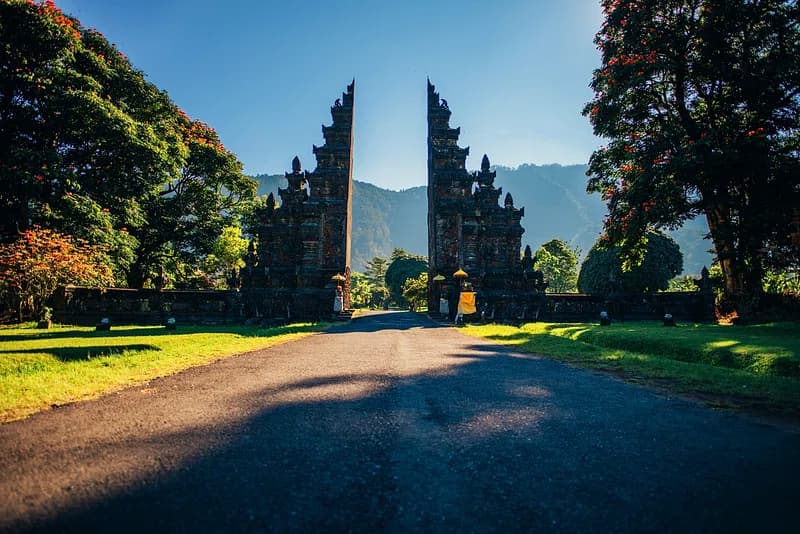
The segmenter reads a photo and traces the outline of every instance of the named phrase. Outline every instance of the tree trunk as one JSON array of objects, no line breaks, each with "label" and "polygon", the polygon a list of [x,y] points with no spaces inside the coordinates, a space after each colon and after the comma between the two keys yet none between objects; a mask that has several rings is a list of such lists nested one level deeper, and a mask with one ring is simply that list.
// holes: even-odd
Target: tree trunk
[{"label": "tree trunk", "polygon": [[145,269],[143,265],[138,262],[132,264],[126,276],[127,280],[128,288],[139,289],[143,287],[145,280]]},{"label": "tree trunk", "polygon": [[724,279],[724,299],[733,311],[739,315],[750,314],[758,304],[758,299],[762,292],[762,279],[763,271],[759,254],[758,247],[741,238],[735,224],[731,219],[729,209],[724,206],[713,206],[706,209],[706,216],[711,236]]},{"label": "tree trunk", "polygon": [[727,296],[732,296],[740,293],[742,288],[741,277],[738,272],[738,263],[736,259],[736,250],[735,237],[727,209],[723,207],[714,207],[706,209],[706,217],[711,237],[724,279],[724,290]]}]

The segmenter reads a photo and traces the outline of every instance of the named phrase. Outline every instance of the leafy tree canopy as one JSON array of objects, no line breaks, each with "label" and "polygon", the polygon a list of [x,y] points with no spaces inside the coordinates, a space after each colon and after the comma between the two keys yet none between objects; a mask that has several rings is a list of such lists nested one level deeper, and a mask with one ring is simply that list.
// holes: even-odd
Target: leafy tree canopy
[{"label": "leafy tree canopy", "polygon": [[351,274],[351,293],[350,291],[351,305],[355,308],[362,308],[369,307],[371,303],[371,286],[365,275],[363,273],[353,272]]},{"label": "leafy tree canopy", "polygon": [[213,253],[221,263],[224,269],[231,271],[245,266],[244,257],[247,252],[249,241],[242,237],[242,229],[237,225],[231,225],[225,227],[215,241],[213,245]]},{"label": "leafy tree canopy", "polygon": [[401,304],[404,302],[403,293],[403,288],[407,279],[419,277],[422,273],[426,273],[428,269],[428,264],[427,260],[424,256],[412,255],[401,249],[395,249],[392,254],[392,260],[387,269],[385,277],[387,287],[392,301]]},{"label": "leafy tree canopy", "polygon": [[[223,227],[221,233],[213,243],[211,253],[206,256],[200,264],[200,268],[189,269],[190,265],[183,265],[181,274],[178,278],[177,285],[181,287],[191,285],[197,287],[221,288],[235,289],[230,286],[231,280],[235,280],[238,270],[245,265],[244,258],[248,251],[249,241],[242,236],[242,228],[236,224]],[[190,284],[191,278],[198,278],[195,282]]]},{"label": "leafy tree canopy", "polygon": [[608,139],[608,145],[595,152],[590,158],[588,191],[601,193],[608,204],[604,245],[618,245],[627,265],[643,260],[649,227],[673,228],[698,215],[705,215],[724,276],[727,295],[743,301],[760,291],[764,264],[797,261],[798,247],[790,242],[790,222],[794,208],[800,203],[800,13],[796,0],[602,0],[605,20],[595,40],[602,53],[602,65],[593,75],[594,98],[584,109],[598,135]]},{"label": "leafy tree canopy", "polygon": [[579,290],[584,293],[600,295],[608,295],[616,293],[639,294],[668,289],[670,280],[682,271],[683,258],[678,245],[669,237],[659,232],[649,231],[646,236],[646,248],[643,261],[627,270],[623,270],[622,250],[617,247],[605,247],[600,240],[589,252],[581,267],[577,282]]},{"label": "leafy tree canopy", "polygon": [[570,292],[577,292],[578,265],[579,249],[571,249],[564,241],[557,239],[552,239],[541,246],[534,254],[534,269],[542,272],[545,280],[548,284],[547,291],[559,293]]},{"label": "leafy tree canopy", "polygon": [[[52,1],[34,2],[11,0],[0,2],[0,33],[3,45],[0,49],[0,240],[13,241],[17,233],[33,223],[80,231],[93,242],[109,245],[116,272],[131,285],[140,286],[162,265],[196,261],[209,251],[239,201],[253,196],[256,183],[242,175],[240,162],[221,143],[213,128],[187,117],[165,94],[153,85],[100,32],[83,27],[78,20],[60,11]],[[93,216],[98,209],[107,215]],[[116,234],[106,238],[109,229]]]}]

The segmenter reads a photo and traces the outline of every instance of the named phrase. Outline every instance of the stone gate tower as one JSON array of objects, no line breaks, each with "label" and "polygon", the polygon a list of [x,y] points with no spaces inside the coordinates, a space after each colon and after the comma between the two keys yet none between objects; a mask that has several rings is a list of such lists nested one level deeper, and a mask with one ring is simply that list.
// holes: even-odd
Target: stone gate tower
[{"label": "stone gate tower", "polygon": [[451,128],[449,122],[451,114],[447,101],[440,98],[433,85],[428,81],[428,234],[429,280],[440,274],[446,278],[443,282],[431,282],[429,293],[429,310],[438,310],[440,297],[448,298],[459,290],[451,275],[460,268],[469,273],[469,280],[478,294],[480,307],[494,318],[530,313],[538,304],[543,288],[539,274],[533,272],[530,248],[526,248],[525,257],[520,258],[523,208],[516,209],[510,194],[506,194],[501,207],[499,200],[502,190],[494,187],[495,172],[491,171],[488,156],[483,156],[480,171],[471,173],[466,170],[466,159],[470,149],[457,146],[461,128]]},{"label": "stone gate tower", "polygon": [[[332,125],[321,127],[325,145],[313,147],[317,167],[311,172],[303,170],[299,158],[293,158],[291,172],[286,173],[287,187],[278,191],[281,201],[279,206],[273,194],[269,195],[266,208],[259,213],[258,246],[252,248],[243,275],[243,287],[248,290],[247,299],[251,314],[268,317],[318,319],[330,315],[338,285],[343,291],[345,308],[349,307],[352,212],[352,182],[354,94],[354,80],[331,108]],[[345,279],[338,282],[332,279],[338,274]]]}]

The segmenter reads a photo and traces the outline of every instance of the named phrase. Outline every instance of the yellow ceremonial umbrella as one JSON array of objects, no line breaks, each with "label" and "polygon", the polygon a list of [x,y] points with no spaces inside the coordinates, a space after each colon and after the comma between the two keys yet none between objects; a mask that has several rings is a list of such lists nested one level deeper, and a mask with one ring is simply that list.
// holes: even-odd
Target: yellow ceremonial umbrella
[{"label": "yellow ceremonial umbrella", "polygon": [[468,277],[468,273],[467,273],[460,268],[453,274],[454,278],[464,278]]},{"label": "yellow ceremonial umbrella", "polygon": [[435,281],[440,282],[445,280],[445,278],[443,275],[439,274],[438,274],[434,277],[433,276],[433,281]]}]

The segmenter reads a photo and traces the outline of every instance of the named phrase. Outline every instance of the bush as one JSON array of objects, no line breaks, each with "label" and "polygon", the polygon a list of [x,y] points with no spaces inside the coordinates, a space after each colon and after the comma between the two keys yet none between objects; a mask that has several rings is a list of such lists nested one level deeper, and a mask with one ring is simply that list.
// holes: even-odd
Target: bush
[{"label": "bush", "polygon": [[642,263],[627,271],[623,271],[623,263],[620,257],[620,249],[616,247],[605,248],[598,242],[591,249],[581,268],[578,280],[578,287],[581,292],[598,295],[608,295],[616,293],[640,294],[667,289],[670,280],[683,270],[683,256],[677,243],[669,237],[659,232],[651,231],[647,235],[647,248]]}]

